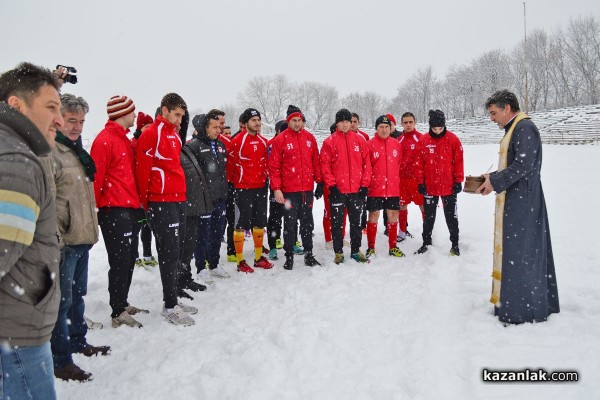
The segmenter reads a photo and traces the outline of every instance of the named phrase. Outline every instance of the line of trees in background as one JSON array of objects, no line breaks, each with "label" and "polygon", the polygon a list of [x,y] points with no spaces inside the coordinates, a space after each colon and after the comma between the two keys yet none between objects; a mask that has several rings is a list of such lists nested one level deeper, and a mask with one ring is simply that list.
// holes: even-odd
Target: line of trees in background
[{"label": "line of trees in background", "polygon": [[359,114],[362,126],[372,126],[379,115],[390,112],[397,116],[406,111],[412,111],[420,121],[424,121],[430,108],[443,109],[448,118],[463,118],[479,116],[485,114],[483,103],[496,90],[508,88],[517,94],[524,110],[525,98],[525,71],[527,66],[529,101],[529,111],[535,111],[600,103],[600,20],[591,16],[571,19],[566,29],[559,29],[552,33],[541,30],[533,31],[511,51],[497,49],[488,51],[465,65],[452,65],[443,78],[436,77],[431,65],[420,68],[398,87],[396,96],[388,99],[372,91],[351,93],[341,98],[337,89],[331,85],[315,82],[293,83],[284,75],[254,77],[239,95],[237,104],[224,105],[223,109],[229,116],[238,115],[247,107],[257,108],[262,114],[263,122],[271,125],[284,118],[288,104],[294,104],[302,109],[306,117],[308,129],[327,129],[338,109],[344,107]]}]

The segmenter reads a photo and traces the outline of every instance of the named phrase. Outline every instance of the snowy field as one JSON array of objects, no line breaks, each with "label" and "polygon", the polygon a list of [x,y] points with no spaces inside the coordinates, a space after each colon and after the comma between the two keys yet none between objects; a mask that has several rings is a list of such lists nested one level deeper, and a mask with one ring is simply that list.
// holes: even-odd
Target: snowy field
[{"label": "snowy field", "polygon": [[[504,327],[492,316],[490,303],[494,196],[458,195],[461,257],[448,256],[450,245],[443,215],[439,209],[431,250],[423,256],[412,255],[421,244],[420,212],[414,204],[409,209],[409,230],[416,235],[399,246],[408,256],[400,260],[387,257],[387,240],[380,222],[377,246],[378,257],[370,265],[360,265],[351,260],[337,267],[333,262],[333,252],[325,250],[322,226],[323,200],[315,202],[315,254],[323,267],[306,268],[298,255],[294,271],[283,271],[283,250],[273,270],[257,270],[252,276],[235,273],[235,264],[224,262],[233,278],[218,281],[205,292],[195,294],[192,304],[200,309],[193,327],[175,327],[160,317],[162,293],[158,268],[151,271],[136,269],[129,298],[131,304],[151,310],[138,318],[144,325],[143,329],[111,328],[107,286],[107,260],[102,240],[92,249],[86,315],[104,324],[104,329],[88,332],[89,343],[112,346],[111,356],[91,359],[75,354],[75,362],[95,377],[91,383],[56,382],[60,399],[324,399],[590,399],[599,397],[597,386],[600,379],[600,290],[599,258],[595,247],[600,243],[598,201],[600,178],[597,164],[600,154],[599,146],[544,146],[542,178],[548,208],[562,312],[543,323]],[[580,379],[575,383],[483,384],[482,368],[500,370],[515,369],[576,370]],[[465,146],[465,174],[480,174],[497,161],[498,145]],[[246,258],[251,258],[252,244],[246,241]],[[364,235],[362,250],[367,249]]]}]

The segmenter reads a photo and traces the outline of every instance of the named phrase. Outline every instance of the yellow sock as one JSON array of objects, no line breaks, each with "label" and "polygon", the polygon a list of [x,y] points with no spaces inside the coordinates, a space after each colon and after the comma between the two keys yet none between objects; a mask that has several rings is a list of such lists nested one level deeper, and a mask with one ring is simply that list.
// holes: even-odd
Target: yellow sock
[{"label": "yellow sock", "polygon": [[244,240],[245,240],[244,236],[244,232],[245,231],[236,229],[233,234],[234,247],[235,249],[238,264],[242,261],[244,260],[243,254]]},{"label": "yellow sock", "polygon": [[264,228],[260,228],[254,227],[252,231],[253,235],[254,245],[255,255],[255,259],[256,261],[262,257],[263,241],[264,232]]}]

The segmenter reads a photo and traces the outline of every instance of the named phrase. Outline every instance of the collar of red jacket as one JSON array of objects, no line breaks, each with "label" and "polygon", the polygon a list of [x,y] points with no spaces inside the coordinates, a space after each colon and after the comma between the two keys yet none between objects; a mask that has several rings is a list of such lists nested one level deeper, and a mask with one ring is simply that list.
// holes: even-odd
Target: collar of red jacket
[{"label": "collar of red jacket", "polygon": [[108,120],[105,126],[105,129],[107,129],[114,133],[119,134],[125,136],[130,132],[130,130],[125,128],[116,122],[111,120]]},{"label": "collar of red jacket", "polygon": [[177,126],[171,123],[167,120],[161,115],[158,115],[155,120],[155,122],[157,125],[161,123],[162,123],[170,130],[177,131]]}]

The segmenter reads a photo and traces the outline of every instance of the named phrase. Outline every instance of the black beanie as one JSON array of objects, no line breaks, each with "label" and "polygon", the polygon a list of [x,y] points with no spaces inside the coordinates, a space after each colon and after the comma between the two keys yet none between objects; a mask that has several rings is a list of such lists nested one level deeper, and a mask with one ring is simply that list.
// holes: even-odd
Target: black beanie
[{"label": "black beanie", "polygon": [[261,116],[259,111],[253,108],[248,108],[242,113],[241,118],[241,122],[245,124],[252,118],[256,116],[258,116],[261,120]]},{"label": "black beanie", "polygon": [[287,129],[288,125],[285,120],[281,120],[275,123],[275,130],[276,134],[281,132],[286,129]]},{"label": "black beanie", "polygon": [[429,126],[432,127],[445,127],[445,118],[444,114],[441,110],[437,109],[439,110],[430,110],[428,114],[429,116]]},{"label": "black beanie", "polygon": [[297,107],[293,105],[289,105],[287,111],[286,116],[288,116],[294,113],[299,112],[297,113],[302,113],[300,109],[300,108]]},{"label": "black beanie", "polygon": [[336,114],[335,118],[335,122],[336,124],[339,122],[343,121],[347,121],[351,122],[352,118],[352,115],[350,111],[346,109],[340,109]]},{"label": "black beanie", "polygon": [[383,123],[384,124],[388,124],[390,127],[391,129],[392,124],[390,120],[387,115],[380,115],[376,120],[375,124],[375,128],[376,130],[378,126]]}]

